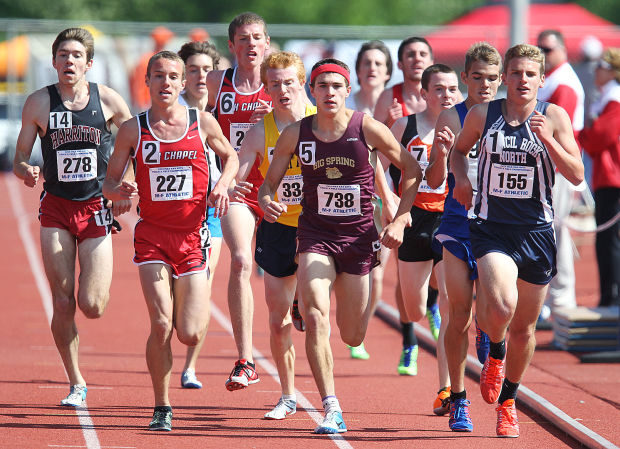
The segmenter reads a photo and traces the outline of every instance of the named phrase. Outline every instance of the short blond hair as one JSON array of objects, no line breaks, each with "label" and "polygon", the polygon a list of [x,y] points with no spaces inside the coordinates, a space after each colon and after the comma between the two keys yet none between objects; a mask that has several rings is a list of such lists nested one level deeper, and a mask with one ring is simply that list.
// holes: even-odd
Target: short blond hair
[{"label": "short blond hair", "polygon": [[465,72],[468,73],[474,62],[479,61],[491,65],[497,65],[500,73],[502,70],[502,59],[500,54],[497,49],[487,42],[477,42],[472,44],[466,53],[465,58]]},{"label": "short blond hair", "polygon": [[504,73],[508,67],[511,60],[517,58],[521,58],[521,57],[529,59],[539,64],[540,74],[543,75],[544,71],[545,60],[544,53],[537,47],[532,45],[526,44],[518,44],[508,49],[505,55],[504,60]]},{"label": "short blond hair", "polygon": [[295,67],[300,84],[305,84],[306,80],[306,74],[304,65],[300,57],[295,52],[281,51],[275,52],[268,55],[262,63],[260,69],[261,82],[266,85],[268,81],[266,74],[268,69],[284,69],[293,66]]}]

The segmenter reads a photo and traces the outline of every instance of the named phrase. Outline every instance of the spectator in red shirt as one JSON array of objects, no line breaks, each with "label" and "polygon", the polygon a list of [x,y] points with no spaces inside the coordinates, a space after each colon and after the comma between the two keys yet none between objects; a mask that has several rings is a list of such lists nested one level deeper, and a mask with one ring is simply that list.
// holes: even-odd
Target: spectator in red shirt
[{"label": "spectator in red shirt", "polygon": [[[565,109],[569,115],[576,136],[583,127],[584,119],[584,91],[577,75],[567,60],[567,52],[562,34],[556,30],[544,30],[538,35],[537,44],[545,56],[545,84],[538,92],[538,100],[553,103]],[[576,307],[574,262],[573,257],[573,242],[565,222],[570,213],[573,194],[573,186],[561,174],[556,172],[553,190],[554,225],[557,249],[557,275],[552,279],[543,308],[539,322],[538,327],[543,327],[552,310],[559,307]]]},{"label": "spectator in red shirt", "polygon": [[599,230],[596,235],[596,252],[599,272],[600,292],[600,306],[620,305],[620,130],[620,48],[611,48],[606,50],[595,71],[595,83],[601,94],[600,99],[592,105],[590,113],[591,123],[579,134],[579,141],[583,148],[593,158],[593,185],[595,205],[595,217]]}]

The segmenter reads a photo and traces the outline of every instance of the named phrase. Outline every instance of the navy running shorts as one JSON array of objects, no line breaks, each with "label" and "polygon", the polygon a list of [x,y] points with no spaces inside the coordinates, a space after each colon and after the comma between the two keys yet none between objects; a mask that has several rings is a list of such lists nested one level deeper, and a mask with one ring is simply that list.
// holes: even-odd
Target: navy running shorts
[{"label": "navy running shorts", "polygon": [[556,248],[554,231],[551,223],[537,226],[526,226],[510,225],[495,223],[480,219],[470,221],[471,243],[474,255],[478,259],[491,252],[498,252],[503,253],[512,258],[518,269],[518,277],[531,284],[544,285],[548,284],[557,272],[556,265]]},{"label": "navy running shorts", "polygon": [[255,261],[264,271],[275,277],[282,278],[294,275],[297,269],[297,263],[295,262],[296,250],[296,240],[297,228],[276,222],[272,223],[262,220],[260,223],[256,232],[256,238]]}]

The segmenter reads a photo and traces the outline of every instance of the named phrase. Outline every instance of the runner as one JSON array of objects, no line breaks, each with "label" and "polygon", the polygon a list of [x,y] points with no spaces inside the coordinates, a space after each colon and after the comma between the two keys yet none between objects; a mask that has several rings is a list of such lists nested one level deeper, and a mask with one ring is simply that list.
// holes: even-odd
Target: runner
[{"label": "runner", "polygon": [[[357,55],[356,62],[356,73],[360,89],[355,93],[347,97],[346,104],[348,108],[361,111],[373,116],[376,103],[380,94],[384,91],[385,86],[391,77],[393,66],[389,50],[382,41],[369,41],[362,45]],[[371,316],[373,316],[377,305],[382,296],[383,290],[383,273],[391,251],[384,245],[381,249],[381,262],[371,273]],[[382,224],[387,224],[393,217],[397,207],[398,197],[389,190],[389,185],[385,184],[382,195],[385,200],[375,197],[377,206],[381,212]],[[367,360],[370,356],[363,343],[356,347],[349,347],[351,357],[356,359]],[[383,172],[382,166],[378,162],[376,183],[378,191],[384,184],[385,176],[381,176]]]},{"label": "runner", "polygon": [[[392,249],[402,243],[402,233],[407,221],[409,208],[413,202],[421,174],[418,166],[383,125],[360,112],[345,108],[345,100],[350,92],[348,67],[340,61],[326,58],[316,63],[311,72],[310,90],[317,103],[317,114],[303,119],[287,127],[278,139],[271,164],[259,193],[259,200],[267,221],[274,222],[288,209],[286,204],[274,200],[277,189],[294,155],[300,160],[303,182],[302,213],[299,218],[297,254],[299,258],[297,275],[306,323],[306,351],[325,412],[324,420],[314,431],[320,434],[341,433],[347,430],[335,392],[332,355],[329,340],[330,331],[329,316],[330,293],[333,287],[337,300],[337,322],[343,341],[352,346],[358,346],[363,340],[370,316],[369,297],[369,273],[378,262],[378,253],[381,242]],[[403,197],[395,219],[383,229],[380,238],[375,227],[371,199],[374,188],[374,167],[370,160],[376,160],[375,148],[404,170]]]},{"label": "runner", "polygon": [[[423,178],[411,211],[412,226],[405,230],[403,243],[398,250],[398,269],[403,300],[408,318],[413,322],[417,322],[426,315],[429,286],[432,272],[436,277],[439,288],[437,301],[443,310],[447,307],[441,255],[432,250],[432,238],[439,225],[447,192],[445,181],[432,189]],[[394,135],[417,160],[424,172],[427,166],[435,132],[435,124],[440,113],[452,107],[458,100],[458,79],[454,70],[444,64],[433,64],[423,71],[421,94],[426,103],[426,109],[422,112],[398,119],[390,129]],[[447,323],[444,319],[439,328],[437,354],[439,385],[439,392],[433,407],[435,413],[441,415],[448,413],[448,402],[443,400],[448,397],[450,383],[443,341]],[[418,345],[414,345],[405,349],[409,356],[411,370],[417,374]]]},{"label": "runner", "polygon": [[[375,118],[390,127],[400,118],[424,111],[426,103],[421,94],[421,80],[423,71],[429,66],[433,64],[433,54],[431,46],[425,38],[412,36],[402,41],[398,49],[398,68],[403,72],[403,82],[383,91],[378,100],[375,109]],[[417,369],[412,348],[417,346],[417,338],[414,331],[414,322],[407,314],[400,288],[400,281],[398,281],[396,291],[396,301],[400,316],[403,348],[398,367],[398,374],[403,375],[417,375]],[[440,315],[436,302],[432,304],[432,299],[437,297],[437,290],[429,291],[429,308],[427,312],[430,327],[436,339],[438,337],[440,326]],[[395,193],[400,180],[400,171],[390,164],[386,173],[387,179],[393,184]]]},{"label": "runner", "polygon": [[[469,218],[473,217],[473,209],[468,211],[453,198],[454,176],[448,165],[449,153],[455,137],[460,131],[467,112],[473,105],[493,100],[500,84],[501,56],[495,48],[485,42],[472,45],[465,56],[465,69],[461,74],[461,80],[467,87],[468,95],[465,101],[440,114],[435,129],[435,137],[426,173],[427,183],[432,189],[444,184],[447,175],[448,190],[441,222],[433,242],[434,247],[441,245],[444,272],[451,274],[444,277],[449,305],[449,314],[442,313],[443,319],[448,318],[444,342],[451,386],[451,390],[440,394],[442,408],[450,407],[449,427],[454,431],[474,431],[469,412],[470,403],[466,398],[464,375],[468,342],[467,335],[472,317],[473,287],[477,279],[476,261],[472,254],[469,233]],[[468,154],[466,171],[473,186],[477,186],[477,176],[479,147],[477,142]],[[488,351],[488,336],[476,326],[476,346],[479,360],[484,364]]]},{"label": "runner", "polygon": [[[206,84],[206,77],[209,72],[218,68],[220,56],[214,45],[207,42],[188,42],[182,46],[178,53],[185,63],[186,69],[186,80],[185,89],[179,97],[179,104],[196,108],[200,111],[206,110],[208,99],[208,92]],[[211,296],[211,288],[221,249],[222,239],[222,234],[220,218],[215,216],[215,211],[214,207],[208,207],[206,225],[201,232],[208,233],[208,239],[202,239],[209,243],[208,249],[209,255],[209,278],[207,284],[207,301]],[[186,388],[202,388],[202,384],[196,376],[196,363],[206,335],[206,333],[197,345],[187,347],[186,359],[181,378],[181,387]],[[210,189],[212,190],[219,179],[220,173],[215,153],[207,146],[210,178]]]},{"label": "runner", "polygon": [[[235,150],[239,151],[245,134],[255,122],[259,121],[271,109],[271,100],[264,90],[260,75],[260,66],[269,47],[269,38],[264,20],[255,13],[243,13],[234,18],[229,27],[229,48],[236,58],[237,67],[221,71],[214,70],[207,75],[207,86],[209,93],[209,105],[226,136]],[[252,253],[251,244],[257,223],[262,217],[262,213],[256,201],[256,193],[262,181],[262,176],[255,163],[246,179],[253,185],[251,193],[246,196],[242,202],[232,202],[229,213],[222,220],[222,230],[225,241],[231,252],[231,264],[228,288],[228,301],[232,327],[239,358],[236,362],[225,384],[229,391],[241,389],[260,381],[255,369],[252,352],[252,324],[254,304],[250,281],[252,269]]]},{"label": "runner", "polygon": [[[295,296],[297,280],[295,274],[297,267],[295,260],[296,236],[302,190],[301,170],[297,157],[293,158],[277,191],[277,198],[289,208],[273,224],[263,219],[257,229],[255,259],[264,272],[265,296],[269,312],[270,343],[272,355],[277,369],[283,394],[274,409],[264,415],[266,419],[282,419],[296,412],[296,398],[294,384],[295,351],[291,337],[292,318],[291,310]],[[255,162],[259,160],[259,170],[263,175],[267,172],[280,131],[290,124],[306,116],[316,113],[316,107],[309,103],[304,92],[306,79],[304,66],[299,56],[290,52],[270,53],[261,66],[261,77],[266,92],[273,100],[274,109],[249,130],[243,141],[239,155],[240,163],[238,190],[249,193],[251,186],[243,181]]]},{"label": "runner", "polygon": [[[87,393],[86,383],[79,368],[78,357],[79,339],[75,321],[76,304],[88,319],[99,318],[105,310],[109,299],[113,264],[112,241],[109,235],[115,223],[114,217],[128,211],[132,205],[129,200],[117,201],[112,204],[102,196],[102,185],[112,147],[111,123],[118,127],[131,116],[129,108],[119,94],[106,86],[87,82],[85,75],[93,65],[94,39],[90,32],[81,28],[68,28],[59,33],[52,45],[52,64],[57,73],[58,83],[35,91],[27,99],[22,112],[22,127],[18,138],[14,163],[14,173],[29,187],[35,187],[40,177],[40,167],[28,164],[37,135],[41,139],[44,181],[39,214],[42,258],[53,299],[52,334],[70,382],[70,394],[61,401],[61,405],[78,407],[85,402]],[[74,290],[76,255],[79,261],[80,271],[78,279],[77,302]]]},{"label": "runner", "polygon": [[[134,232],[135,262],[139,267],[140,280],[149,313],[151,328],[145,351],[154,391],[155,408],[149,430],[171,431],[172,413],[168,393],[172,362],[171,339],[174,327],[179,341],[189,346],[196,345],[203,337],[209,320],[209,302],[205,300],[208,279],[207,258],[201,239],[201,229],[205,216],[207,204],[216,209],[215,216],[220,217],[228,211],[228,187],[238,168],[238,160],[216,121],[209,113],[188,108],[178,103],[178,97],[185,84],[185,70],[183,61],[176,53],[164,51],[152,56],[148,67],[146,80],[151,96],[151,108],[123,125],[119,131],[104,184],[104,191],[111,199],[128,199],[139,195],[139,219]],[[206,144],[225,162],[220,179],[209,195],[209,175]],[[135,181],[120,180],[130,157],[135,167]]]},{"label": "runner", "polygon": [[[544,55],[537,47],[521,44],[510,48],[505,55],[503,81],[507,88],[507,98],[477,105],[469,111],[451,157],[451,165],[455,178],[454,198],[468,209],[472,206],[472,188],[467,175],[467,155],[481,137],[477,191],[474,212],[478,218],[470,223],[472,249],[477,262],[480,293],[477,306],[479,325],[490,337],[490,349],[481,374],[480,385],[482,396],[488,404],[498,401],[497,410],[498,417],[496,431],[499,437],[519,437],[519,431],[515,403],[517,389],[535,348],[535,325],[546,294],[548,283],[555,274],[555,244],[552,225],[553,215],[551,190],[554,182],[554,167],[575,186],[583,180],[583,166],[568,114],[558,106],[537,101],[538,90],[544,83]],[[509,345],[504,344],[508,326],[510,335]]]}]

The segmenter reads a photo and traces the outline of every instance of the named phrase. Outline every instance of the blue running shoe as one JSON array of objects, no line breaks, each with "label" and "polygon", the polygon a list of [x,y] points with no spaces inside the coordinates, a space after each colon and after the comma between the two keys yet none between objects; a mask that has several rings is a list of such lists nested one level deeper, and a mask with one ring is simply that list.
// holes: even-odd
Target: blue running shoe
[{"label": "blue running shoe", "polygon": [[475,323],[476,337],[475,343],[478,360],[479,360],[481,364],[484,364],[488,356],[489,351],[490,347],[490,341],[488,335],[478,327],[477,319],[475,319]]},{"label": "blue running shoe", "polygon": [[341,411],[333,411],[326,413],[323,422],[319,426],[315,428],[314,432],[317,434],[330,434],[343,433],[347,431],[347,429],[343,419]]},{"label": "blue running shoe", "polygon": [[426,313],[427,318],[429,323],[430,330],[435,340],[438,340],[440,331],[441,323],[441,317],[439,309],[439,306],[436,302],[435,304],[427,308]]},{"label": "blue running shoe", "polygon": [[458,399],[454,402],[451,402],[449,420],[449,426],[452,431],[459,432],[473,432],[473,425],[469,413],[469,409],[470,401],[466,399]]}]

